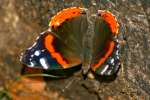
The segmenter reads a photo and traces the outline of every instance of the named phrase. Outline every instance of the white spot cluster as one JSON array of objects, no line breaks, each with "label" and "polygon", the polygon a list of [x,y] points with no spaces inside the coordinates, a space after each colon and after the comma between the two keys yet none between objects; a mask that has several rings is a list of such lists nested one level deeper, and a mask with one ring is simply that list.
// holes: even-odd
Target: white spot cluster
[{"label": "white spot cluster", "polygon": [[103,75],[110,75],[117,71],[120,65],[120,62],[119,57],[120,59],[119,55],[120,51],[120,44],[117,43],[116,47],[112,54],[111,55],[108,59],[109,60],[106,60],[104,67],[104,68],[101,72],[100,74]]},{"label": "white spot cluster", "polygon": [[[41,52],[42,52],[46,51],[44,49],[42,50],[37,50],[32,54],[30,60],[29,58],[30,63],[29,61],[30,64],[29,67],[34,67],[36,62],[35,63],[32,59],[34,58],[32,57],[36,57],[40,56]],[[45,70],[47,68],[46,65],[47,67],[46,60],[43,58],[42,57],[39,61]]]}]

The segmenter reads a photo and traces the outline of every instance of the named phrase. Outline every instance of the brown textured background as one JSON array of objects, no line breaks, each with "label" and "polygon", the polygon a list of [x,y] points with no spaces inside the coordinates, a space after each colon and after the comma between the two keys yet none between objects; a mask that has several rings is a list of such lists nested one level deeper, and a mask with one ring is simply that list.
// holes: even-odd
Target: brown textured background
[{"label": "brown textured background", "polygon": [[[105,100],[105,99],[126,100],[132,99],[134,100],[141,99],[150,100],[150,39],[150,0],[91,0],[91,2],[100,1],[100,5],[101,9],[107,9],[113,12],[117,16],[120,26],[120,38],[126,37],[127,43],[123,49],[122,60],[123,67],[120,69],[118,77],[114,81],[110,82],[101,82],[94,80],[86,80],[78,81],[82,77],[75,76],[65,79],[49,81],[47,83],[47,88],[50,90],[54,90],[59,93],[67,100],[96,100],[100,99]],[[53,15],[58,11],[64,8],[72,6],[83,6],[83,1],[88,4],[87,7],[91,6],[90,0],[82,0],[84,1],[78,0],[0,0],[0,88],[4,87],[7,82],[16,78],[20,73],[22,66],[19,60],[19,56],[21,52],[31,45],[39,34],[41,32],[48,28],[48,22]],[[71,84],[69,88],[67,88],[63,93],[62,91],[67,83],[73,79],[77,80]]]}]

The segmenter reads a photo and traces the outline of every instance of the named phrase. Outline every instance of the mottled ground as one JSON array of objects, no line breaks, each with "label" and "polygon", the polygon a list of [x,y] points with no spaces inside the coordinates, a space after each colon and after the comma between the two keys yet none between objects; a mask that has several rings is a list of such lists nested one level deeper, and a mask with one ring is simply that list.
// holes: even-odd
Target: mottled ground
[{"label": "mottled ground", "polygon": [[[69,100],[100,100],[98,99],[107,100],[131,100],[149,100],[150,98],[150,47],[150,0],[91,0],[92,4],[89,0],[53,0],[0,0],[0,62],[0,93],[6,94],[2,91],[4,91],[7,84],[11,80],[15,80],[20,74],[21,69],[22,65],[19,61],[19,56],[21,52],[31,45],[39,34],[41,32],[48,28],[48,23],[50,18],[58,11],[64,8],[72,6],[84,6],[89,7],[94,4],[95,1],[100,1],[100,8],[109,10],[113,12],[117,16],[120,26],[120,38],[125,38],[127,42],[123,49],[122,60],[122,65],[123,65],[118,74],[118,77],[114,81],[108,82],[100,82],[96,80],[89,80],[91,79],[83,80],[80,75],[74,75],[70,77],[65,79],[55,80],[47,80],[46,88],[50,93],[51,97],[55,96],[54,100],[62,99]],[[74,80],[70,85],[66,87],[71,80]],[[6,100],[7,97],[3,96],[3,100]]]}]

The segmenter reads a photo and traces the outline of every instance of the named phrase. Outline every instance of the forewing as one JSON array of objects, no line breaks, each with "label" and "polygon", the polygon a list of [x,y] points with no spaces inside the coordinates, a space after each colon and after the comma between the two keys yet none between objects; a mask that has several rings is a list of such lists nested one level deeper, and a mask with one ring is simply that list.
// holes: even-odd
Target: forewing
[{"label": "forewing", "polygon": [[21,58],[21,61],[26,65],[29,67],[35,68],[39,68],[48,70],[55,69],[65,69],[79,65],[81,62],[79,58],[64,44],[54,35],[51,32],[47,31],[45,32],[44,32],[38,37],[36,41],[31,47],[27,49]]},{"label": "forewing", "polygon": [[117,39],[116,41],[114,38],[117,34],[118,30],[118,24],[114,16],[110,12],[106,11],[104,11],[100,10],[98,13],[97,20],[96,18],[95,25],[95,33],[93,39],[93,52],[92,69],[93,71],[100,75],[111,75],[115,73],[118,70],[120,62],[119,61],[119,53],[120,47]]},{"label": "forewing", "polygon": [[70,49],[80,58],[81,58],[83,50],[83,38],[87,30],[88,25],[87,21],[86,10],[82,8],[74,7],[70,8],[65,9],[57,14],[58,15],[53,17],[51,22],[50,23],[50,28],[53,33],[59,38],[62,43],[63,43]]}]

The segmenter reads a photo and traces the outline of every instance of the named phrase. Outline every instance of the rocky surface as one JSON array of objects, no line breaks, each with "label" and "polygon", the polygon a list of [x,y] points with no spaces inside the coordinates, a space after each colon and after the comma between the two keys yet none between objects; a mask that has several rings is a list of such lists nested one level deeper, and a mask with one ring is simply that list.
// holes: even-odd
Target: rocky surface
[{"label": "rocky surface", "polygon": [[[72,76],[68,78],[64,79],[56,80],[47,80],[47,88],[51,91],[55,90],[57,92],[67,100],[100,100],[98,99],[107,100],[127,100],[131,99],[135,100],[142,99],[149,100],[150,98],[150,52],[150,1],[148,0],[86,0],[26,0],[1,0],[0,3],[0,53],[0,87],[2,88],[6,85],[8,81],[16,78],[20,73],[22,66],[19,60],[19,56],[21,52],[31,45],[39,34],[41,32],[48,28],[48,23],[51,17],[57,12],[62,9],[68,7],[73,6],[90,7],[93,5],[97,4],[96,7],[102,9],[106,9],[111,11],[117,16],[120,26],[120,38],[126,38],[126,44],[123,48],[122,57],[122,66],[119,72],[117,77],[114,81],[108,82],[102,82],[100,81],[87,79],[83,81],[82,76]],[[98,2],[100,3],[98,6]]]}]

